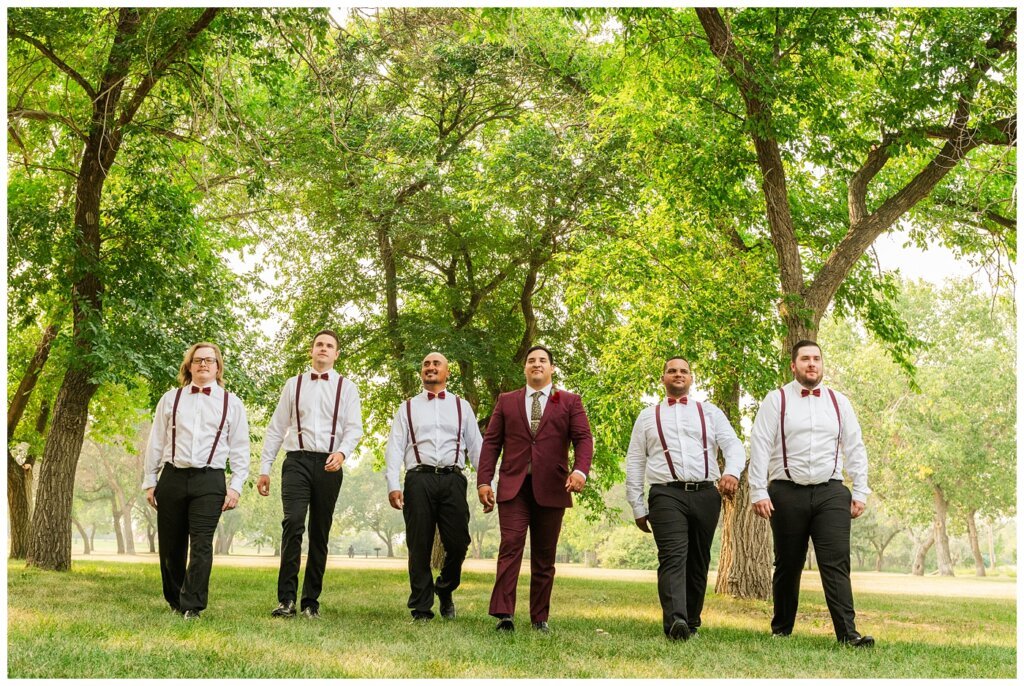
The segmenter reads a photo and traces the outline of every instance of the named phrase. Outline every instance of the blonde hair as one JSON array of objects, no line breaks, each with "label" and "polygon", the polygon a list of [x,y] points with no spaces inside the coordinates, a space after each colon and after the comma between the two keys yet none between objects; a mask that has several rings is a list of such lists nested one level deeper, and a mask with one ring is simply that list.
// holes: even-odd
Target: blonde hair
[{"label": "blonde hair", "polygon": [[199,342],[192,345],[185,354],[181,365],[179,369],[178,378],[179,384],[183,386],[192,383],[192,378],[191,367],[194,355],[197,349],[202,348],[209,348],[213,350],[217,361],[216,380],[217,384],[223,387],[223,374],[224,368],[222,355],[220,349],[216,344],[208,342]]}]

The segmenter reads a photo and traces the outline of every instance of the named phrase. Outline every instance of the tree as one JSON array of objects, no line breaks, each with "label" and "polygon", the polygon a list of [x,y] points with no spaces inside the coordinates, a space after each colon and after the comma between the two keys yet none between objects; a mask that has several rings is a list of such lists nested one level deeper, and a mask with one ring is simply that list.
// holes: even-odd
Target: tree
[{"label": "tree", "polygon": [[365,442],[362,448],[364,455],[358,466],[346,471],[336,519],[343,527],[356,530],[369,530],[379,538],[387,549],[387,557],[394,557],[395,538],[404,531],[405,526],[402,512],[391,507],[388,501],[385,482],[383,474],[373,470],[372,463],[364,454],[368,447]]},{"label": "tree", "polygon": [[[28,555],[29,565],[65,571],[70,563],[70,516],[74,475],[86,428],[90,401],[103,380],[141,371],[158,380],[169,379],[168,349],[179,355],[183,339],[230,330],[233,320],[206,306],[239,301],[225,292],[234,285],[220,257],[210,246],[221,238],[192,211],[206,189],[195,189],[195,178],[180,156],[190,149],[188,110],[178,105],[195,87],[200,53],[211,46],[201,39],[221,10],[168,10],[121,8],[116,10],[32,9],[19,9],[8,14],[11,135],[22,154],[19,187],[29,187],[40,172],[72,178],[72,193],[48,195],[59,200],[50,225],[30,221],[38,195],[24,194],[26,202],[12,205],[9,240],[32,249],[20,255],[11,285],[19,288],[16,307],[33,307],[44,301],[69,316],[70,350],[53,406],[53,426],[44,448]],[[191,179],[188,191],[175,183],[181,176]]]},{"label": "tree", "polygon": [[[852,10],[748,8],[724,11],[702,8],[691,10],[618,10],[628,66],[603,96],[604,111],[626,120],[654,166],[683,186],[689,178],[707,179],[703,215],[743,254],[768,246],[777,285],[764,295],[774,302],[784,356],[796,339],[816,337],[819,322],[832,303],[841,314],[854,313],[888,346],[891,355],[909,372],[915,343],[894,310],[895,287],[891,276],[875,273],[865,256],[875,238],[902,222],[908,222],[919,245],[937,239],[983,259],[987,252],[1015,255],[1012,188],[1015,171],[1008,149],[1016,145],[1015,95],[1006,83],[1015,74],[1014,13],[1003,10]],[[743,574],[735,586],[741,594],[767,588],[768,565],[756,565]],[[744,556],[755,555],[767,542],[764,538],[735,538]],[[758,397],[769,389],[749,386],[744,389]],[[783,379],[782,358],[772,365]]]}]

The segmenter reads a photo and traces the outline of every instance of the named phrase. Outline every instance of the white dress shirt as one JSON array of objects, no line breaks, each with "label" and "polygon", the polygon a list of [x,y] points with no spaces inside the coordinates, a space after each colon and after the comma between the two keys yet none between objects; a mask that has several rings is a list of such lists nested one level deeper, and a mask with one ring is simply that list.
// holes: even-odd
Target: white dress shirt
[{"label": "white dress shirt", "polygon": [[[385,452],[386,474],[388,492],[400,490],[400,473],[402,465],[408,470],[418,465],[446,467],[456,465],[463,468],[471,463],[475,471],[478,467],[482,438],[473,409],[465,399],[457,399],[462,407],[462,425],[458,428],[458,412],[455,394],[445,390],[445,398],[428,399],[426,390],[411,398],[411,407],[416,443],[414,449],[409,429],[406,402],[401,403],[395,413]],[[419,451],[420,463],[416,459],[416,447]],[[461,455],[455,455],[457,442]],[[457,440],[457,431],[461,432],[461,440]]]},{"label": "white dress shirt", "polygon": [[[208,466],[222,470],[230,461],[231,471],[230,489],[240,494],[249,470],[250,454],[249,429],[245,409],[239,398],[233,394],[229,395],[227,416],[211,462],[206,465],[223,415],[224,390],[214,382],[210,382],[210,395],[202,393],[191,393],[191,384],[183,389],[178,403],[174,447],[174,466],[181,468],[200,468]],[[172,417],[175,397],[178,389],[172,389],[163,395],[157,405],[145,455],[143,489],[156,487],[161,464],[172,462]]]},{"label": "white dress shirt", "polygon": [[[297,433],[295,398],[297,377],[293,376],[286,381],[277,407],[266,430],[261,458],[261,475],[268,475],[282,445],[286,452],[302,450],[321,453],[340,452],[349,459],[363,434],[360,399],[357,387],[350,379],[344,379],[339,404],[336,428],[332,426],[339,373],[328,369],[328,380],[311,380],[312,369],[307,369],[303,373],[299,402],[302,436],[302,445],[300,449]],[[333,450],[330,449],[332,428],[335,429]]]},{"label": "white dress shirt", "polygon": [[[819,484],[832,479],[842,479],[844,466],[853,486],[852,491],[853,499],[865,503],[870,492],[867,481],[868,463],[860,427],[850,402],[844,395],[834,390],[842,422],[837,461],[837,441],[840,431],[835,409],[827,388],[819,384],[820,396],[801,396],[802,386],[794,380],[782,388],[786,395],[785,424],[786,453],[789,472],[793,482],[804,485]],[[780,427],[781,397],[778,389],[768,394],[760,405],[751,433],[750,462],[748,474],[752,504],[768,498],[767,485],[772,480],[788,480],[784,468]]]},{"label": "white dress shirt", "polygon": [[686,404],[679,403],[669,406],[667,400],[660,403],[662,428],[676,477],[672,476],[658,432],[654,405],[641,411],[634,425],[626,458],[626,495],[636,519],[646,516],[649,512],[644,497],[644,479],[652,484],[664,484],[675,480],[689,482],[710,481],[719,479],[721,475],[717,460],[719,449],[725,456],[725,474],[739,478],[746,462],[745,451],[733,428],[722,411],[711,403],[702,402],[707,436],[707,474],[706,478],[702,428],[696,401],[691,398]]}]

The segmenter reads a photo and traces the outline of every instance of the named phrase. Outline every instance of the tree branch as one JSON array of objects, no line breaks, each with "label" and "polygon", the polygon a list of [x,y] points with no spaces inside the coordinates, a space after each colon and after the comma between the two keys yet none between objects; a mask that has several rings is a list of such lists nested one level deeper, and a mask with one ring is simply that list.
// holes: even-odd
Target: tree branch
[{"label": "tree branch", "polygon": [[170,65],[195,39],[213,20],[222,8],[207,8],[192,26],[154,62],[152,67],[136,88],[127,105],[122,111],[119,122],[122,126],[130,122],[146,97]]},{"label": "tree branch", "polygon": [[61,123],[70,128],[75,135],[83,141],[87,140],[86,134],[82,131],[78,127],[72,119],[63,115],[46,111],[17,108],[8,110],[8,115],[9,119],[13,119],[18,118],[39,121],[56,121]]},{"label": "tree branch", "polygon": [[9,21],[8,26],[8,36],[18,38],[34,46],[56,66],[80,85],[91,100],[95,100],[97,96],[96,92],[86,79],[77,71],[62,60],[48,47],[37,39],[23,32],[12,26]]}]

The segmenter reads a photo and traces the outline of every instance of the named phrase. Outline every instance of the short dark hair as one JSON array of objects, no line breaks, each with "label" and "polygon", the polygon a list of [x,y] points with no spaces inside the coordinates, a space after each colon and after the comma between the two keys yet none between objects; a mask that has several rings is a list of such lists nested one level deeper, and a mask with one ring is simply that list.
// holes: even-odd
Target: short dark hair
[{"label": "short dark hair", "polygon": [[327,329],[322,329],[315,334],[312,340],[311,346],[315,342],[318,337],[322,335],[328,335],[335,339],[336,347],[340,347],[340,341],[338,336],[333,330]]},{"label": "short dark hair", "polygon": [[546,353],[548,357],[548,361],[553,365],[554,363],[553,356],[550,350],[546,347],[542,345],[534,345],[526,351],[524,358],[524,363],[531,353],[537,350],[542,350]]},{"label": "short dark hair", "polygon": [[815,341],[803,339],[794,344],[791,353],[791,362],[795,362],[799,350],[804,347],[812,346],[818,348],[820,353],[821,349],[820,346]]},{"label": "short dark hair", "polygon": [[674,355],[666,358],[663,366],[663,375],[667,369],[667,366],[670,361],[677,359],[687,362],[688,367],[691,367],[691,373],[692,371],[692,366],[689,360],[685,357],[681,355]]}]

